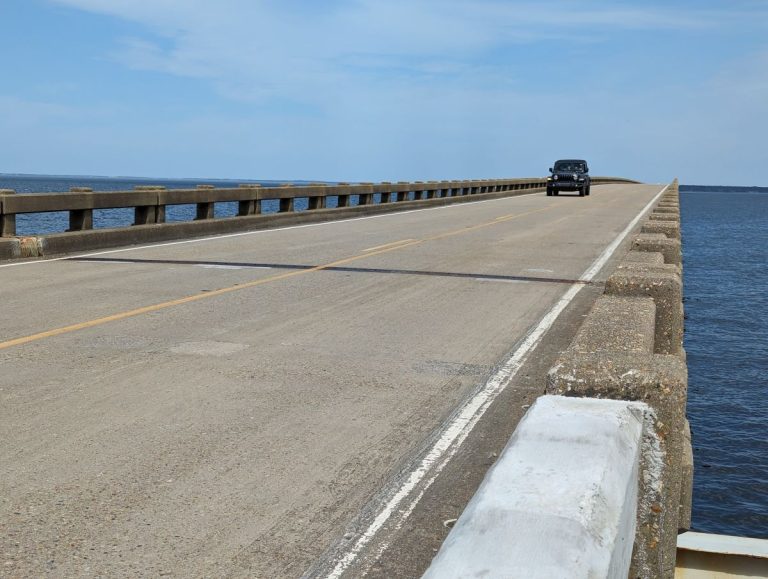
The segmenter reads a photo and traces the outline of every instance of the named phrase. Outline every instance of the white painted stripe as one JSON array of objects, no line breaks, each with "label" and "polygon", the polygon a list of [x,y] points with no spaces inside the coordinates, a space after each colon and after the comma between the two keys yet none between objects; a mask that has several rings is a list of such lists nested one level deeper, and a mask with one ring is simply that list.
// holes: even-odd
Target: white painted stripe
[{"label": "white painted stripe", "polygon": [[[144,245],[82,254],[75,257],[89,257],[164,247],[186,244],[202,243],[224,239],[254,235],[266,234],[288,230],[335,225],[351,222],[399,216],[407,214],[456,208],[469,204],[491,203],[510,200],[528,196],[541,194],[541,191],[494,199],[473,201],[405,211],[397,211],[377,215],[307,224],[219,235],[178,241]],[[0,264],[0,268],[39,265],[66,260],[73,261],[73,255],[68,256],[32,261],[16,262]]]},{"label": "white painted stripe", "polygon": [[131,263],[129,262],[117,260],[103,260],[93,261],[82,259],[73,259],[70,261],[74,261],[79,263],[88,264],[103,264],[126,265],[131,265]]},{"label": "white painted stripe", "polygon": [[[196,267],[207,269],[216,269],[235,270],[246,269],[242,266],[229,265],[215,264],[194,264],[195,268]],[[257,267],[250,267],[247,269],[270,269],[268,268],[255,266]]]},{"label": "white painted stripe", "polygon": [[541,268],[530,268],[525,270],[525,271],[535,273],[554,273],[554,270]]},{"label": "white painted stripe", "polygon": [[529,280],[500,279],[486,278],[480,277],[472,278],[476,281],[482,282],[501,283],[521,284],[525,283],[529,283]]},{"label": "white painted stripe", "polygon": [[[340,559],[327,578],[338,579],[356,560],[363,549],[370,543],[377,533],[392,517],[396,515],[396,528],[400,527],[416,506],[423,495],[439,475],[492,403],[510,382],[525,361],[528,355],[538,344],[560,315],[586,284],[573,284],[524,339],[520,345],[478,392],[464,403],[457,414],[444,428],[439,438],[397,491],[378,512],[374,519],[350,549]],[[607,262],[615,250],[668,187],[668,185],[661,190],[598,257],[579,279],[583,281],[591,281]],[[423,484],[418,493],[404,509],[400,505],[416,488],[418,484]],[[380,547],[379,553],[387,548],[385,544]]]}]

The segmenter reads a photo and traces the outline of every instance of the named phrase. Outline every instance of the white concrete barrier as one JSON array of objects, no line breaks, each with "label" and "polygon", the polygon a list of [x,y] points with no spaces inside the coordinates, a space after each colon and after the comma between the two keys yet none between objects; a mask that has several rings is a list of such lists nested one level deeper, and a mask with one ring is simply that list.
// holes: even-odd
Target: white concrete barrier
[{"label": "white concrete barrier", "polygon": [[507,446],[460,517],[424,576],[429,579],[478,578],[532,579],[627,578],[634,538],[638,487],[638,473],[645,418],[650,408],[643,403],[543,395],[538,399],[519,424]]}]

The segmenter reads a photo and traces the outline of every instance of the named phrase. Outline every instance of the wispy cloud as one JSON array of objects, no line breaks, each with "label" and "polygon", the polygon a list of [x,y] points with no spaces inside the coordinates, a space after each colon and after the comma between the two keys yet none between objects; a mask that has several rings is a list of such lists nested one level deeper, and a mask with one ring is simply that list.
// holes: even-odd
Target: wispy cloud
[{"label": "wispy cloud", "polygon": [[[701,161],[726,163],[722,147],[743,176],[764,157],[761,138],[754,136],[742,147],[738,139],[754,127],[766,127],[767,3],[747,0],[682,0],[678,2],[614,0],[545,0],[541,2],[502,0],[253,0],[47,0],[76,17],[85,13],[107,15],[99,42],[78,44],[100,63],[90,86],[84,73],[79,110],[35,108],[30,98],[1,104],[9,111],[0,122],[20,129],[14,117],[39,119],[20,158],[37,154],[39,143],[78,143],[67,150],[90,163],[114,164],[116,172],[194,174],[341,179],[484,177],[537,173],[556,155],[589,157],[596,169],[633,176],[702,174]],[[100,119],[90,112],[101,106],[118,112]],[[75,117],[81,120],[60,131],[58,126]]]},{"label": "wispy cloud", "polygon": [[[215,3],[181,0],[156,0],[151,3],[126,0],[54,0],[61,4],[126,19],[147,26],[148,33],[142,37],[122,39],[112,56],[131,68],[213,80],[225,95],[258,100],[274,95],[315,102],[370,76],[384,74],[391,79],[403,78],[410,82],[434,82],[438,80],[483,80],[489,66],[477,67],[493,51],[508,45],[551,41],[592,42],[607,38],[607,31],[657,30],[714,28],[723,25],[724,14],[710,10],[682,10],[656,6],[630,7],[608,2],[565,2],[527,3],[492,0],[342,0],[320,3],[296,0],[222,0]],[[510,50],[505,56],[507,64],[525,56]]]}]

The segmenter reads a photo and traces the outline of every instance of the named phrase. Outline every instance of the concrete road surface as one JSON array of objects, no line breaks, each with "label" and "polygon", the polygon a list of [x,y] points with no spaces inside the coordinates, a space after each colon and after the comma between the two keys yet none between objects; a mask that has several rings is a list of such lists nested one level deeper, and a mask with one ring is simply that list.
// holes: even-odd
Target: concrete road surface
[{"label": "concrete road surface", "polygon": [[[544,389],[542,376],[559,349],[565,348],[582,315],[600,292],[599,284],[585,284],[511,381],[499,374],[532,330],[660,190],[662,186],[596,185],[590,197],[546,197],[544,193],[352,220],[113,251],[41,262],[0,264],[0,577],[237,577],[360,576],[419,576],[445,533],[444,517],[456,516],[531,400]],[[494,389],[472,434],[456,414],[490,383]]]}]

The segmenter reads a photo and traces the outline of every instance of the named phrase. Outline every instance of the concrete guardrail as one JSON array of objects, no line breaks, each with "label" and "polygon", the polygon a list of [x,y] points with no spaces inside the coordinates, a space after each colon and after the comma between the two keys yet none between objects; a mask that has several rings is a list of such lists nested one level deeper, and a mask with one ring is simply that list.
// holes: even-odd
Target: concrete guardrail
[{"label": "concrete guardrail", "polygon": [[628,577],[635,531],[639,469],[645,423],[653,420],[652,413],[644,403],[542,396],[532,406],[521,421],[505,449],[458,520],[425,575],[424,579],[445,579],[479,577],[497,577],[527,579]]},{"label": "concrete guardrail", "polygon": [[[33,193],[17,194],[14,190],[0,189],[0,259],[40,256],[249,230],[325,221],[452,203],[523,194],[546,189],[546,180],[542,178],[382,183],[286,185],[278,187],[263,187],[253,184],[244,184],[237,188],[217,188],[200,184],[196,189],[168,190],[160,186],[138,186],[132,191],[95,192],[85,187],[76,187],[65,193]],[[16,236],[16,216],[21,214],[55,212],[68,212],[69,229],[65,232]],[[133,225],[129,227],[93,229],[94,211],[121,208],[134,209]],[[166,208],[170,206],[194,204],[196,208],[194,221],[166,223]],[[215,218],[215,204],[237,202],[238,210],[236,217]],[[262,203],[269,200],[277,201],[278,213],[262,214]],[[635,182],[627,179],[608,177],[594,177],[593,183]],[[306,199],[307,211],[295,211],[296,199]],[[332,209],[327,208],[329,198],[335,198],[337,207]]]},{"label": "concrete guardrail", "polygon": [[[683,341],[682,269],[678,182],[672,182],[631,239],[630,249],[607,280],[604,292],[585,319],[573,341],[548,373],[546,394],[573,398],[613,400],[647,404],[636,487],[626,486],[627,496],[636,497],[629,577],[648,579],[673,579],[678,531],[690,529],[693,470],[690,430],[685,414],[687,395],[687,371]],[[611,491],[588,477],[568,459],[568,450],[580,456],[586,443],[574,435],[570,422],[556,412],[542,428],[543,433],[555,440],[565,440],[560,462],[553,462],[541,446],[539,454],[522,450],[520,440],[530,429],[527,415],[505,450],[445,543],[426,577],[475,577],[484,569],[492,576],[517,577],[627,577],[627,571],[613,566],[618,536],[604,530],[605,509],[597,508],[587,499],[592,488],[602,496]],[[594,455],[584,456],[587,471],[592,465],[602,474],[604,456],[616,441],[590,433],[586,437],[595,442]],[[561,482],[556,489],[544,480],[520,482],[519,472],[538,472],[545,467],[549,477]],[[579,550],[589,554],[590,565],[571,568],[547,567],[550,561],[576,561]],[[559,511],[570,513],[544,535],[540,527]],[[508,510],[518,510],[516,524],[522,528],[512,535]],[[550,490],[545,502],[528,484],[543,485]],[[626,474],[627,464],[619,458],[610,468]],[[579,519],[583,534],[570,531],[572,519]],[[537,557],[539,563],[531,568],[530,558]],[[482,567],[483,556],[489,557],[487,566]],[[530,548],[518,549],[518,540]],[[546,418],[539,409],[536,420]],[[625,483],[613,481],[617,490]]]}]

